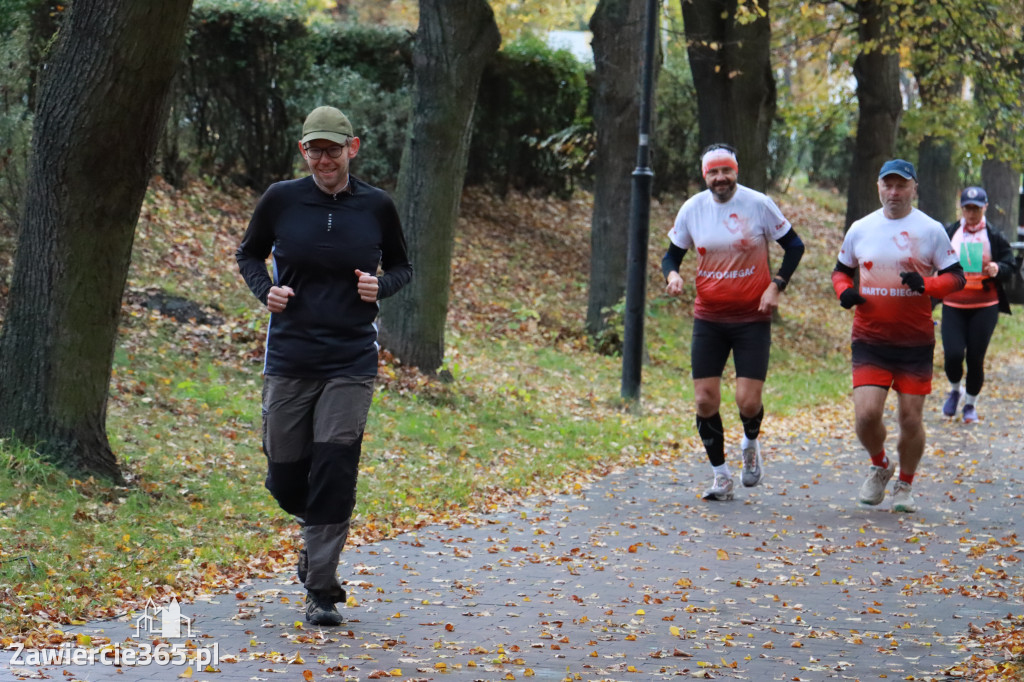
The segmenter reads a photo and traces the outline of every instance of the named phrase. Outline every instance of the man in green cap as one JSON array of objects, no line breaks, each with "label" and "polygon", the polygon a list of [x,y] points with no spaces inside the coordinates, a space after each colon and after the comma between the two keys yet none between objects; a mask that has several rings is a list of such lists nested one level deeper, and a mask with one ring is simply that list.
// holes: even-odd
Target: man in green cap
[{"label": "man in green cap", "polygon": [[[337,576],[337,565],[350,529],[364,428],[372,399],[378,359],[376,319],[380,300],[394,294],[411,279],[412,270],[398,213],[389,194],[349,174],[350,163],[357,155],[361,144],[348,118],[335,107],[320,106],[306,117],[298,147],[311,175],[272,184],[258,202],[235,257],[246,284],[270,312],[263,374],[263,448],[269,465],[265,484],[282,509],[298,517],[304,540],[297,571],[307,591],[306,620],[315,625],[339,625],[345,622],[335,605],[348,597]],[[266,258],[272,259],[272,275],[267,273]]]}]

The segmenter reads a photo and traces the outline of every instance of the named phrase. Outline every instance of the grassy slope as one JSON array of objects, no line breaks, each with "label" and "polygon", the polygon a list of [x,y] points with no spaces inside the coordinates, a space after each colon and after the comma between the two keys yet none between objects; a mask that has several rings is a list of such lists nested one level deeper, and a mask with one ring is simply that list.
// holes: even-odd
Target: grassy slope
[{"label": "grassy slope", "polygon": [[[111,389],[108,422],[112,442],[132,482],[127,489],[114,489],[94,481],[74,481],[16,450],[0,451],[0,634],[38,638],[63,623],[120,613],[150,596],[171,592],[185,599],[202,590],[228,589],[246,577],[293,570],[294,527],[261,487],[264,468],[259,436],[259,371],[266,316],[238,278],[233,255],[255,197],[220,195],[198,184],[182,195],[154,186],[142,211]],[[584,194],[568,202],[512,196],[502,201],[474,189],[466,192],[455,251],[446,364],[455,381],[444,385],[393,363],[385,366],[367,431],[354,542],[365,542],[432,521],[473,522],[472,513],[506,506],[528,493],[564,490],[621,465],[682,456],[702,467],[705,460],[692,428],[692,392],[688,376],[692,289],[681,300],[664,297],[658,264],[678,202],[657,203],[652,210],[648,322],[649,355],[640,410],[619,400],[620,359],[595,353],[581,332],[586,308],[590,202]],[[828,279],[841,239],[841,208],[830,195],[792,190],[778,201],[807,244],[806,257],[785,297],[776,329],[766,403],[765,440],[777,442],[825,428],[848,429],[848,315],[835,304]],[[210,325],[180,324],[144,307],[145,293],[159,287],[203,304],[224,322]],[[1000,321],[993,352],[1006,352],[1021,335],[1021,316]],[[727,383],[722,414],[734,449],[740,427]],[[683,261],[689,279],[696,260]]]}]

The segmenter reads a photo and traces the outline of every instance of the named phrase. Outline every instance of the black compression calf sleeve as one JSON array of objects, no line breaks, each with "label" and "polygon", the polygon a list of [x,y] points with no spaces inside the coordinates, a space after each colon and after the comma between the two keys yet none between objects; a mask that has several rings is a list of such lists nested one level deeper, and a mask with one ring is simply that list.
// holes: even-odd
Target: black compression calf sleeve
[{"label": "black compression calf sleeve", "polygon": [[756,439],[759,435],[761,423],[764,415],[764,407],[762,405],[758,413],[752,417],[744,417],[740,412],[740,416],[745,436],[750,440]]},{"label": "black compression calf sleeve", "polygon": [[724,446],[724,438],[723,425],[719,412],[706,418],[696,415],[696,424],[698,433],[703,443],[711,465],[719,466],[725,463]]}]

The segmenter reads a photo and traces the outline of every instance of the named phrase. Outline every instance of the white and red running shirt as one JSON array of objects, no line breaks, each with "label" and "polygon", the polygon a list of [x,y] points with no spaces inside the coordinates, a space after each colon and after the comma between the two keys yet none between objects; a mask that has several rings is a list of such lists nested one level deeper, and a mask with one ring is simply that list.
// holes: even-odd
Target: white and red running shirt
[{"label": "white and red running shirt", "polygon": [[851,340],[875,344],[905,347],[934,344],[934,329],[931,300],[927,294],[917,293],[902,283],[900,273],[915,271],[926,277],[958,263],[958,258],[942,225],[916,208],[905,217],[897,220],[888,219],[881,208],[852,224],[846,235],[838,257],[840,263],[859,271],[860,293],[867,301],[856,306]]},{"label": "white and red running shirt", "polygon": [[768,259],[769,243],[780,239],[791,229],[791,225],[770,197],[737,183],[736,193],[725,203],[717,202],[710,190],[703,191],[687,200],[682,206],[668,235],[673,244],[683,249],[697,250],[696,297],[694,316],[699,319],[718,322],[746,322],[771,320],[771,314],[759,312],[760,299],[771,281]]}]

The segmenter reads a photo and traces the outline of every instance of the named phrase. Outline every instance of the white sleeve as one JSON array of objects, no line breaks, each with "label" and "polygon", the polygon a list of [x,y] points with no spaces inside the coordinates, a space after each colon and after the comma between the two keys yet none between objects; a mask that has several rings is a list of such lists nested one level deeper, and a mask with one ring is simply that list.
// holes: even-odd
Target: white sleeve
[{"label": "white sleeve", "polygon": [[856,236],[859,231],[857,229],[857,223],[854,223],[847,232],[836,260],[846,266],[855,269],[858,267],[858,260],[855,254],[855,248]]},{"label": "white sleeve", "polygon": [[959,258],[952,245],[949,237],[946,231],[940,223],[936,222],[933,254],[932,258],[936,271],[941,271],[959,262]]},{"label": "white sleeve", "polygon": [[682,206],[677,214],[673,227],[669,231],[668,236],[672,244],[680,248],[690,250],[693,246],[693,240],[688,228],[687,216],[693,212],[688,210],[689,201]]},{"label": "white sleeve", "polygon": [[772,241],[776,241],[785,235],[791,228],[791,224],[785,217],[774,201],[768,195],[764,195],[764,201],[762,202],[763,214],[762,221],[766,230],[766,234]]}]

